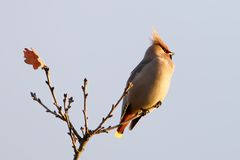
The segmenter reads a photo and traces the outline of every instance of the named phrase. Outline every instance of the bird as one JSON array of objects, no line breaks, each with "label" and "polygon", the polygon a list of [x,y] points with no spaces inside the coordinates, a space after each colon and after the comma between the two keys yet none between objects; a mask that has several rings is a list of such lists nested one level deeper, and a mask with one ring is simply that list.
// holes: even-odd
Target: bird
[{"label": "bird", "polygon": [[152,40],[151,44],[146,51],[144,56],[140,63],[135,67],[127,81],[127,85],[131,82],[132,86],[123,100],[120,121],[119,125],[115,133],[115,137],[121,138],[124,132],[125,128],[129,125],[129,130],[132,130],[142,117],[148,113],[152,112],[153,110],[161,105],[167,94],[174,71],[175,67],[172,58],[174,54],[159,36],[155,29],[152,34]]}]

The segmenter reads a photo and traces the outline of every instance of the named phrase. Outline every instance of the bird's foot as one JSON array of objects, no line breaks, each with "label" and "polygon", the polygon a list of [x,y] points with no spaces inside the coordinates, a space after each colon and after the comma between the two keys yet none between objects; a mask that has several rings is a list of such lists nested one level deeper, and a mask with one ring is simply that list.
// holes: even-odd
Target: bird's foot
[{"label": "bird's foot", "polygon": [[158,107],[161,106],[162,102],[160,101],[159,101],[152,107],[156,108],[160,108]]},{"label": "bird's foot", "polygon": [[141,108],[141,115],[144,116],[148,114],[149,113],[151,112],[147,109],[145,109]]}]

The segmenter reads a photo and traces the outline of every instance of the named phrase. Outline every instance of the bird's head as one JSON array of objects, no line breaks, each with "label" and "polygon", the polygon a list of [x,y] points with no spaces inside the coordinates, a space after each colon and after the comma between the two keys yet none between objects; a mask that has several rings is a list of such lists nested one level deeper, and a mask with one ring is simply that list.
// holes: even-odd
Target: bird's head
[{"label": "bird's head", "polygon": [[165,44],[156,31],[154,29],[152,36],[152,44],[148,49],[145,56],[153,58],[151,57],[155,57],[158,56],[163,57],[167,57],[171,59],[174,54],[172,51],[170,51],[169,47]]}]

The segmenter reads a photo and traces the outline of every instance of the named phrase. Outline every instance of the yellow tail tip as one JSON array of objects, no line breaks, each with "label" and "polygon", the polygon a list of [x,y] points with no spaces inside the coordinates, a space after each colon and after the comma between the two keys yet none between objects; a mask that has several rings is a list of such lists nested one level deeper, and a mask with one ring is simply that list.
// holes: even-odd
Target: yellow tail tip
[{"label": "yellow tail tip", "polygon": [[115,133],[115,137],[118,138],[122,138],[123,134],[116,131]]}]

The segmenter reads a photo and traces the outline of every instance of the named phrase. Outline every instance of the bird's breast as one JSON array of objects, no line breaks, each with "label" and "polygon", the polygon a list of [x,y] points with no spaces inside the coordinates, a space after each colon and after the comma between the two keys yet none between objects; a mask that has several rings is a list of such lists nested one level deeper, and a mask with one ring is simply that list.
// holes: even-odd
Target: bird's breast
[{"label": "bird's breast", "polygon": [[174,69],[170,63],[164,59],[158,58],[157,58],[148,64],[142,69],[140,73],[137,74],[133,81],[133,86],[130,91],[127,97],[126,97],[129,104],[131,104],[132,108],[132,112],[136,112],[140,109],[142,108],[144,109],[148,109],[155,105],[158,101],[163,101],[168,91],[168,90],[173,72]]}]

